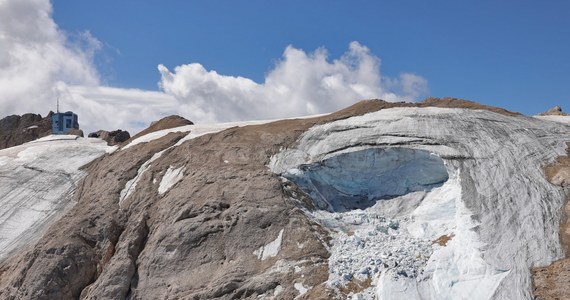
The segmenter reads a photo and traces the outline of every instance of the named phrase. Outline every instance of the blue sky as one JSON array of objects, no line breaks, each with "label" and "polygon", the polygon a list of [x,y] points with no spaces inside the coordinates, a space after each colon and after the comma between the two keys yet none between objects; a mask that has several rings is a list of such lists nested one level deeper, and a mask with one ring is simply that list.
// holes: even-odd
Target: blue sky
[{"label": "blue sky", "polygon": [[122,128],[137,132],[158,118],[171,114],[179,114],[196,122],[212,122],[278,118],[334,111],[366,98],[382,98],[389,101],[417,101],[429,96],[463,98],[532,115],[558,105],[570,112],[570,98],[567,91],[570,83],[570,2],[558,0],[550,1],[419,1],[335,1],[221,1],[149,0],[141,1],[5,0],[0,3],[0,90],[3,94],[0,104],[2,115],[31,112],[44,114],[55,106],[54,99],[59,98],[64,109],[79,112],[81,126],[89,130]]},{"label": "blue sky", "polygon": [[321,46],[327,49],[331,58],[340,56],[351,41],[358,41],[382,59],[382,73],[395,76],[400,72],[413,72],[428,79],[429,95],[462,97],[530,114],[540,112],[554,105],[570,104],[570,1],[288,1],[82,1],[54,0],[54,19],[61,28],[69,32],[89,31],[105,45],[98,58],[97,65],[106,83],[114,86],[156,89],[160,76],[155,70],[159,63],[171,68],[181,64],[196,62],[221,74],[248,77],[260,83],[288,44],[310,52]]}]

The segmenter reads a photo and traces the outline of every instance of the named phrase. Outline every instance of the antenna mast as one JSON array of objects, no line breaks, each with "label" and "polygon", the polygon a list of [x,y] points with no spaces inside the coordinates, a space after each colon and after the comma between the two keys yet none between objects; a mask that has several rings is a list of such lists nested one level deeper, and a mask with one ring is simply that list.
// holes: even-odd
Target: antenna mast
[{"label": "antenna mast", "polygon": [[59,113],[59,100],[60,96],[58,94],[57,100],[57,104],[56,109],[57,113]]}]

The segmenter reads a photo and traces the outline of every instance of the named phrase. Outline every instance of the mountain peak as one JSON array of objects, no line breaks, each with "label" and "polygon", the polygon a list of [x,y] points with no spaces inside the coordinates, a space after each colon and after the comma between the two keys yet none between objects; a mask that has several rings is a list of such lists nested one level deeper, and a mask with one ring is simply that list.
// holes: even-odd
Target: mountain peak
[{"label": "mountain peak", "polygon": [[65,136],[53,136],[0,151],[0,215],[9,217],[0,221],[0,236],[0,298],[59,298],[161,299],[165,298],[370,299],[530,299],[535,291],[530,280],[533,266],[545,266],[566,256],[559,232],[567,193],[563,185],[568,182],[566,164],[550,165],[554,159],[566,153],[566,141],[570,141],[569,126],[455,98],[432,98],[420,103],[391,103],[380,100],[365,100],[335,113],[307,118],[267,121],[187,125],[192,122],[174,115],[156,122],[122,148],[108,146],[100,140]]}]

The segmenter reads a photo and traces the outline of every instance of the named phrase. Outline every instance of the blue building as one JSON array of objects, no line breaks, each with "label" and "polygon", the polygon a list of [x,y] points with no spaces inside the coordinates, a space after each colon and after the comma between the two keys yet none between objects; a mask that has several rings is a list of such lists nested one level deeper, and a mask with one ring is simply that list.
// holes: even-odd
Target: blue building
[{"label": "blue building", "polygon": [[65,134],[69,131],[73,129],[79,129],[78,116],[74,113],[70,111],[63,113],[56,113],[52,115],[52,134]]}]

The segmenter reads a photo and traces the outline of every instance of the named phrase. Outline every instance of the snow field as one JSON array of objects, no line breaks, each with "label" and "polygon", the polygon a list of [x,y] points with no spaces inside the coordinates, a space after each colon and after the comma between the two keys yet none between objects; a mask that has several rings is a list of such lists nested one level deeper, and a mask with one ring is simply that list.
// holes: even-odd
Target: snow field
[{"label": "snow field", "polygon": [[562,123],[565,124],[570,124],[570,116],[565,116],[551,115],[547,115],[545,116],[533,116],[536,118],[540,119],[545,120]]},{"label": "snow field", "polygon": [[47,227],[74,205],[73,198],[77,183],[86,175],[78,168],[114,149],[107,146],[105,142],[98,139],[80,138],[76,136],[60,135],[52,135],[18,146],[0,150],[0,261],[4,260],[20,248],[39,239]]}]

